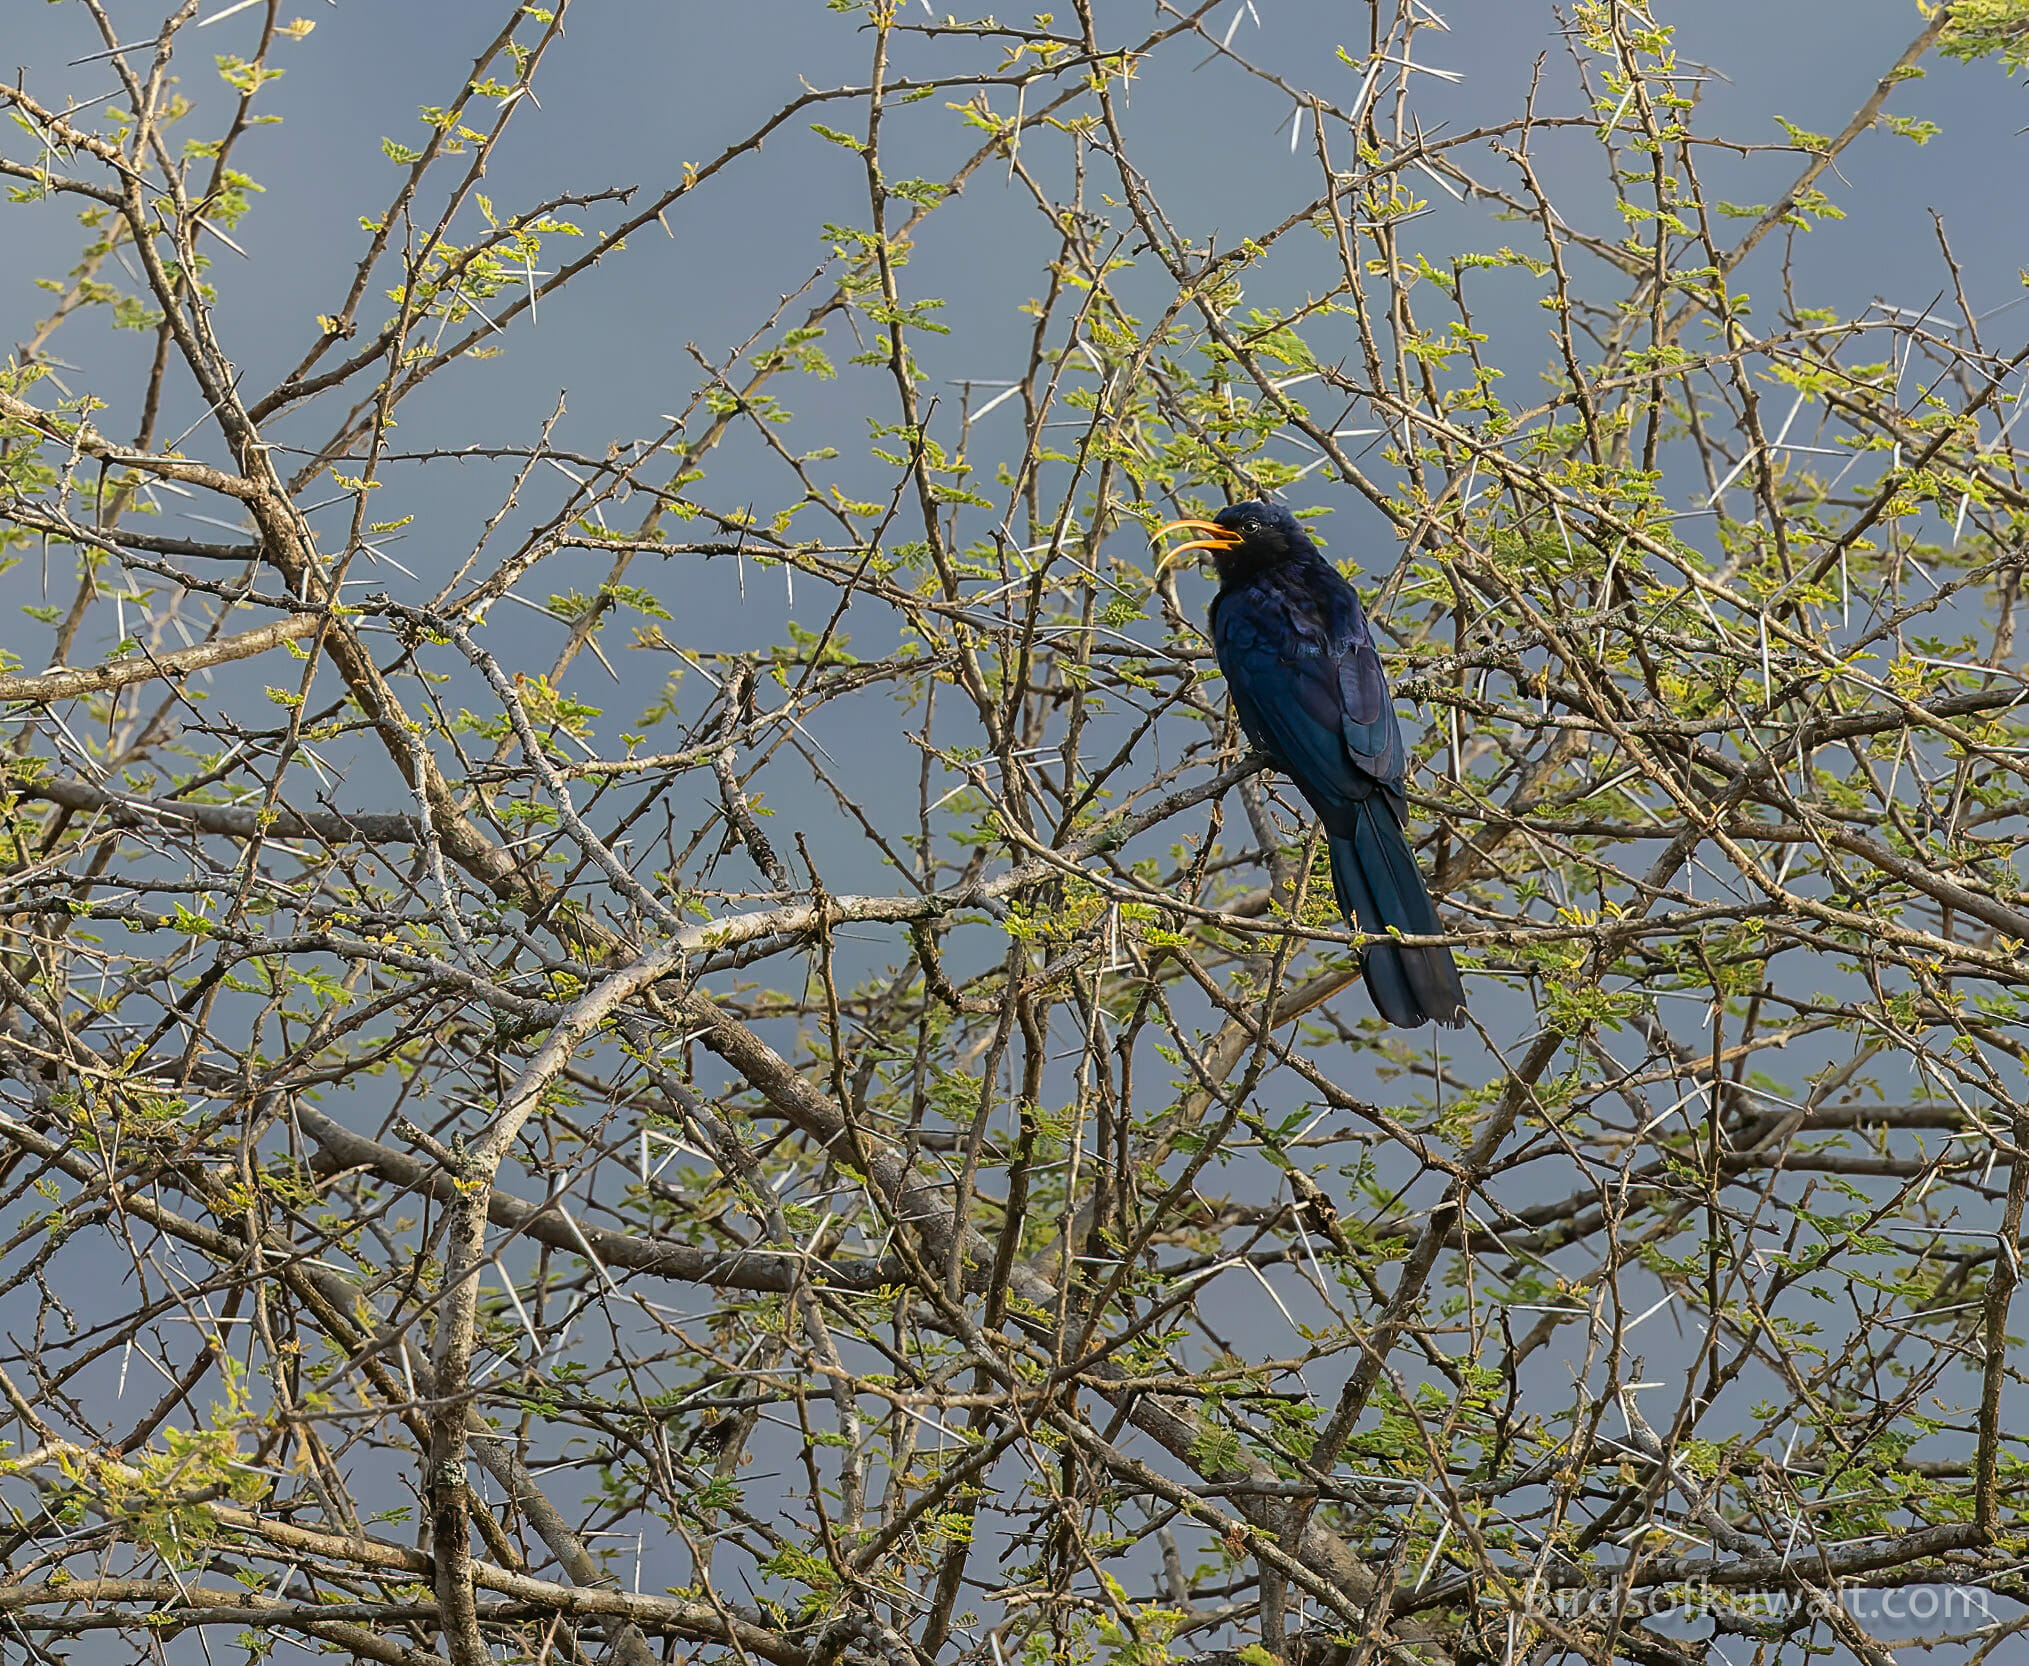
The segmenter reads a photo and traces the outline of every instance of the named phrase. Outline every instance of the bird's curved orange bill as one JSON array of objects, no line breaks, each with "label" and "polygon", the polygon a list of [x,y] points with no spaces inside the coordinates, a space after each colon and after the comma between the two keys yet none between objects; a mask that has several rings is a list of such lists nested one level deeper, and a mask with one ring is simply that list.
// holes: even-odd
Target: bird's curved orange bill
[{"label": "bird's curved orange bill", "polygon": [[1211,536],[1182,544],[1166,550],[1158,563],[1158,572],[1194,550],[1219,550],[1229,548],[1241,541],[1237,534],[1215,522],[1195,519],[1184,519],[1169,523],[1155,531],[1154,540],[1158,541],[1172,533],[1181,530],[1203,531]]}]

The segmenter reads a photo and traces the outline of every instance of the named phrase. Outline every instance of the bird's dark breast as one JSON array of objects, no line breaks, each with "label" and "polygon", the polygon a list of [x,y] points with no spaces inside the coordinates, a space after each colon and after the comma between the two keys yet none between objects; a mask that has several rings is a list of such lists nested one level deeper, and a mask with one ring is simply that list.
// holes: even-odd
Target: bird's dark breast
[{"label": "bird's dark breast", "polygon": [[1223,589],[1212,603],[1211,624],[1216,657],[1225,675],[1240,724],[1252,744],[1287,771],[1287,761],[1257,702],[1261,698],[1274,698],[1273,684],[1279,681],[1286,629],[1272,629],[1281,611],[1264,606],[1267,600],[1250,585]]}]

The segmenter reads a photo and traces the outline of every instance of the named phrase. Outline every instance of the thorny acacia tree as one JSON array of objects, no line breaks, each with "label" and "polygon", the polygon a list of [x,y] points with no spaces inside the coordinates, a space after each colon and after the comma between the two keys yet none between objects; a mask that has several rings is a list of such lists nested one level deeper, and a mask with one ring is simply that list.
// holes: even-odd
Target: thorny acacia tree
[{"label": "thorny acacia tree", "polygon": [[[1695,79],[1659,18],[1618,0],[1579,0],[1530,106],[1431,134],[1415,103],[1444,39],[1428,6],[1375,0],[1317,87],[1279,83],[1316,173],[1236,241],[1175,221],[1124,100],[1171,62],[1257,79],[1210,10],[1078,5],[1024,27],[863,9],[860,84],[810,92],[680,179],[524,202],[496,156],[567,17],[520,7],[448,86],[294,366],[256,387],[205,274],[249,233],[246,152],[308,30],[266,0],[213,91],[190,0],[154,31],[87,0],[118,96],[82,113],[13,87],[4,171],[17,203],[72,202],[90,241],[0,378],[0,531],[33,620],[8,627],[0,1070],[6,1089],[4,1655],[111,1630],[164,1657],[295,1640],[378,1662],[718,1658],[783,1666],[1259,1654],[1291,1661],[1700,1660],[1707,1645],[1644,1617],[1653,1592],[1689,1580],[1782,1600],[1718,1619],[1759,1660],[1814,1642],[1887,1659],[1834,1590],[1957,1580],[1994,1594],[1978,1643],[2013,1648],[2024,1476],[2008,1347],[2025,1189],[2020,585],[2029,493],[2008,438],[2029,354],[1964,304],[1833,317],[1789,292],[1781,248],[1826,213],[1833,165],[1931,55],[2021,51],[2020,0],[1935,9],[1837,137],[1791,132],[1789,189],[1746,209],[1720,199],[1747,146],[1698,132]],[[1307,822],[1239,744],[1197,623],[1203,587],[1151,589],[1145,533],[1160,520],[1279,486],[1371,517],[1358,557],[1419,725],[1413,802],[1475,1000],[1476,1034],[1450,1058],[1375,1026],[1317,879]],[[395,414],[597,281],[628,236],[701,213],[769,135],[813,126],[864,165],[828,262],[656,432],[567,456],[536,413],[484,526],[418,525],[391,566],[403,483],[473,454],[471,428],[407,450]],[[933,386],[937,315],[905,261],[982,169],[1033,202],[1042,241],[1017,443]],[[679,600],[711,558],[800,583],[818,621],[767,653],[731,654]],[[144,385],[87,399],[51,347],[104,314],[154,343]],[[1554,351],[1500,381],[1473,305],[1496,282],[1541,295]],[[591,707],[631,609],[637,647],[680,672],[638,730]],[[805,435],[779,400],[831,352],[878,431]],[[1538,161],[1552,136],[1593,146],[1612,204],[1589,226]],[[1419,216],[1438,192],[1494,209],[1483,251],[1433,258]],[[760,499],[713,480],[741,442],[772,471]],[[935,178],[899,179],[897,134],[950,156]],[[1323,287],[1277,278],[1292,248],[1329,255]]]}]

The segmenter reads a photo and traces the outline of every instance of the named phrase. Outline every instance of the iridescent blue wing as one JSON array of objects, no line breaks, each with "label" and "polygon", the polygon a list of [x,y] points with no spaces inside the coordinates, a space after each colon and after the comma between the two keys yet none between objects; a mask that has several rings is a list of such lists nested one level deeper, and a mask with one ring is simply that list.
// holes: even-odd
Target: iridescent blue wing
[{"label": "iridescent blue wing", "polygon": [[1404,746],[1384,674],[1357,596],[1337,573],[1323,564],[1297,563],[1219,596],[1212,611],[1212,639],[1244,732],[1257,747],[1270,755],[1332,826],[1344,808],[1367,798],[1379,787],[1398,797],[1404,769]]}]

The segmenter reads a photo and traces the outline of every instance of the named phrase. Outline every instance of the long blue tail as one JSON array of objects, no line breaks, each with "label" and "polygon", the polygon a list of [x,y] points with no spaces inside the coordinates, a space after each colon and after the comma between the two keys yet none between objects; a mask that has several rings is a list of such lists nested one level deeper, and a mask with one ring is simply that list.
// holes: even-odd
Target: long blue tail
[{"label": "long blue tail", "polygon": [[[1343,914],[1363,932],[1380,933],[1392,928],[1411,935],[1438,935],[1443,929],[1402,827],[1384,794],[1377,792],[1348,809],[1349,836],[1327,835],[1336,898]],[[1452,1027],[1463,1024],[1467,1002],[1458,970],[1449,948],[1384,942],[1371,945],[1363,953],[1363,974],[1378,1012],[1393,1026],[1411,1028],[1433,1021]]]}]

